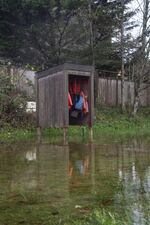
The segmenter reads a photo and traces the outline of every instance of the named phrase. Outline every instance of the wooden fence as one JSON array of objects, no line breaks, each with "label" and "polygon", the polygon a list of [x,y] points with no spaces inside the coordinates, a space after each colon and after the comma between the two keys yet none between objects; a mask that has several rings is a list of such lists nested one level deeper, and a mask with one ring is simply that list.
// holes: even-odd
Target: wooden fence
[{"label": "wooden fence", "polygon": [[[98,82],[98,104],[101,106],[117,106],[121,104],[121,82],[120,80],[116,80],[112,78],[105,78],[99,77]],[[35,72],[31,71],[28,71],[13,67],[8,70],[8,69],[4,67],[0,67],[0,74],[2,73],[6,74],[9,73],[11,76],[12,82],[16,84],[19,89],[25,91],[30,98],[35,99],[34,84],[35,86],[34,82]],[[126,105],[133,105],[134,99],[134,82],[125,81],[125,99]],[[142,91],[140,99],[140,104],[143,106],[150,106],[150,86],[149,88]]]},{"label": "wooden fence", "polygon": [[[109,78],[99,78],[98,81],[98,104],[102,106],[117,106],[121,104],[121,80],[117,80]],[[125,81],[125,104],[128,105],[133,105],[134,101],[134,82]],[[150,87],[141,92],[140,101],[140,105],[145,106],[150,106]]]}]

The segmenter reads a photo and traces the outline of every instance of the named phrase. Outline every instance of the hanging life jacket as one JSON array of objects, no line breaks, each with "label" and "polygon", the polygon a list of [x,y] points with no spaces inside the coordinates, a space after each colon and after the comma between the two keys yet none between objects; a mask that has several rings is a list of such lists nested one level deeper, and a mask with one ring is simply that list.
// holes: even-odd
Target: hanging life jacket
[{"label": "hanging life jacket", "polygon": [[69,92],[68,95],[68,106],[70,110],[72,106],[73,105],[72,100]]},{"label": "hanging life jacket", "polygon": [[76,78],[73,82],[72,86],[73,94],[79,94],[81,90],[80,80],[76,80]]},{"label": "hanging life jacket", "polygon": [[76,102],[75,107],[75,109],[80,110],[84,109],[83,108],[84,101],[84,97],[80,95],[78,102]]}]

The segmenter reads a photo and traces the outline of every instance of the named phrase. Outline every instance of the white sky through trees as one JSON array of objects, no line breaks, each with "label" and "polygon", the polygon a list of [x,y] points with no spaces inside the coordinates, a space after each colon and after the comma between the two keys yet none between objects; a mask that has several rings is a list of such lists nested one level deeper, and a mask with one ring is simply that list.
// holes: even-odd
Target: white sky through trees
[{"label": "white sky through trees", "polygon": [[133,37],[136,37],[140,35],[141,31],[143,15],[142,15],[144,0],[131,0],[133,1],[129,4],[129,8],[137,13],[136,14],[135,16],[134,14],[134,18],[133,16],[132,21],[134,21],[137,26],[138,27],[135,27],[131,33]]}]

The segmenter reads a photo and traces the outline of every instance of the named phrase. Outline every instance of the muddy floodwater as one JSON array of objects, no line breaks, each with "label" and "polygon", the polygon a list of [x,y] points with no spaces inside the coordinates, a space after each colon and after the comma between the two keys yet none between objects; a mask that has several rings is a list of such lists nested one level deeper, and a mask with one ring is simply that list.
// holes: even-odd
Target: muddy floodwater
[{"label": "muddy floodwater", "polygon": [[33,141],[22,142],[11,144],[0,144],[0,225],[31,224],[54,224],[54,221],[62,221],[71,216],[79,216],[79,214],[89,213],[93,208],[100,209],[105,209],[120,215],[124,218],[128,217],[132,225],[143,225],[150,224],[150,138],[136,138],[123,140],[107,140],[99,140],[92,143],[72,142],[64,146],[61,142],[53,144],[48,141],[43,141],[40,143]]}]

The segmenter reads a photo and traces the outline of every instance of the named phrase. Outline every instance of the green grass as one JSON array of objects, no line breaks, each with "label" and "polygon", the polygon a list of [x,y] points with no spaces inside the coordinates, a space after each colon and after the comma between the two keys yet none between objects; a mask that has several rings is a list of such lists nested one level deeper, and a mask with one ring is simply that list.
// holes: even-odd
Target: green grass
[{"label": "green grass", "polygon": [[101,112],[96,112],[96,122],[94,126],[94,132],[96,136],[98,135],[105,134],[118,136],[127,135],[131,136],[134,135],[149,135],[150,133],[150,109],[143,109],[139,112],[135,118],[132,117],[128,114],[122,114],[119,109],[114,108],[108,109],[107,108],[100,111]]},{"label": "green grass", "polygon": [[[121,114],[120,109],[112,108],[106,108],[95,112],[95,120],[93,128],[94,132],[94,136],[96,140],[100,136],[118,137],[122,137],[129,136],[129,137],[141,135],[142,136],[150,135],[150,110],[149,108],[145,109],[143,108],[138,114],[135,118],[133,118],[127,114]],[[7,127],[5,128],[0,130],[0,141],[3,142],[15,140],[19,140],[32,138],[36,138],[36,128],[17,128]],[[88,128],[86,127],[76,127],[70,126],[69,129],[69,140],[71,141],[83,139],[82,137],[83,129],[84,129],[85,136],[86,140],[88,136]],[[57,141],[62,139],[62,129],[58,129],[52,128],[54,129],[45,129],[43,132],[43,136],[46,137],[50,137],[52,140]]]},{"label": "green grass", "polygon": [[32,139],[36,137],[36,129],[34,128],[16,128],[8,127],[10,128],[6,127],[8,128],[4,128],[0,130],[0,143],[11,141],[14,141],[19,140],[19,141],[28,139]]}]

